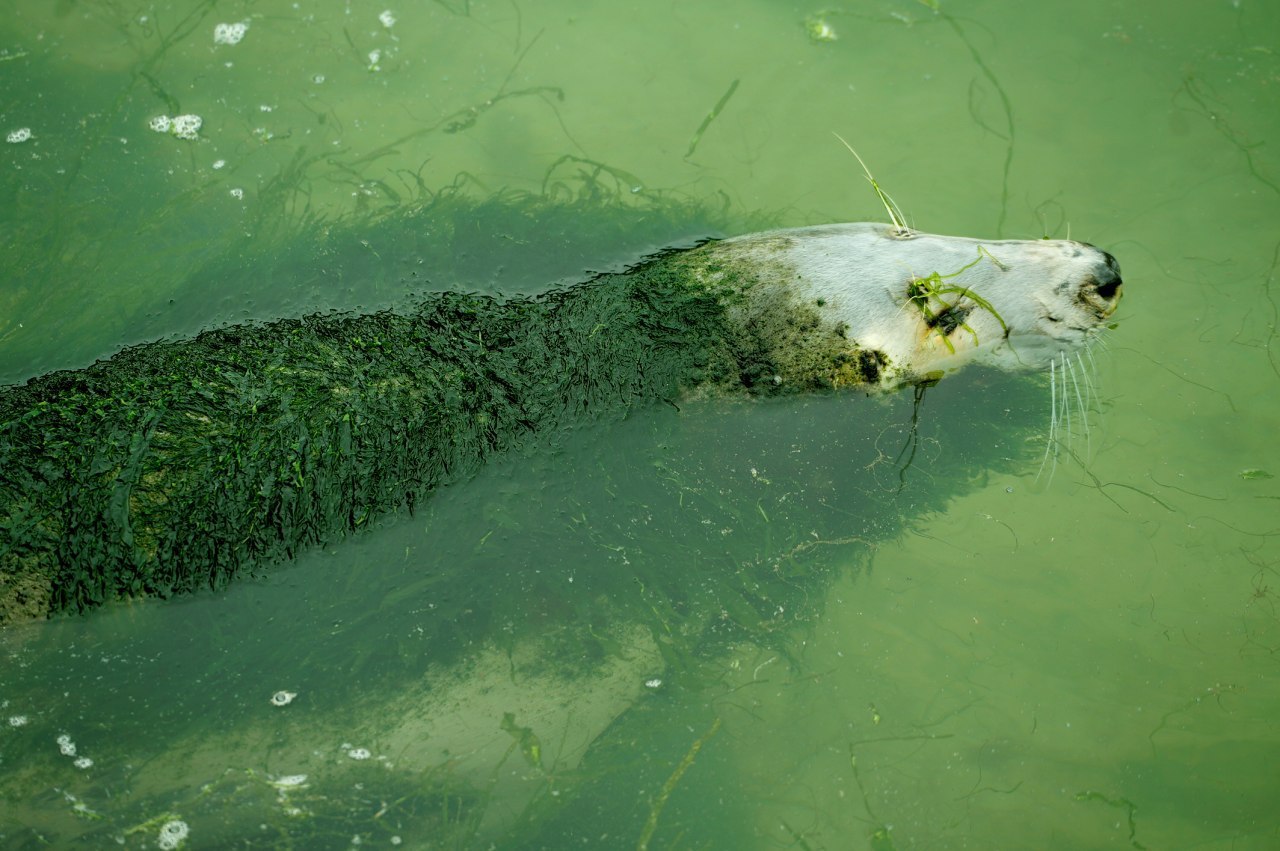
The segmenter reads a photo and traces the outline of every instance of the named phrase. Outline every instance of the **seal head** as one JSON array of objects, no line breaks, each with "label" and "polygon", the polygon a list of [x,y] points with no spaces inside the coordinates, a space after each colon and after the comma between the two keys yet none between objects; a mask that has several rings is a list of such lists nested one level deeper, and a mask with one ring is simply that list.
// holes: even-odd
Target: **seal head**
[{"label": "seal head", "polygon": [[742,325],[769,351],[774,383],[795,389],[856,384],[888,387],[934,378],[977,360],[1006,369],[1044,369],[1057,355],[1087,346],[1100,335],[1121,298],[1122,282],[1118,262],[1109,253],[1086,243],[1067,240],[984,240],[926,234],[875,223],[852,223],[753,234],[703,246],[696,273],[705,285],[720,288]]}]

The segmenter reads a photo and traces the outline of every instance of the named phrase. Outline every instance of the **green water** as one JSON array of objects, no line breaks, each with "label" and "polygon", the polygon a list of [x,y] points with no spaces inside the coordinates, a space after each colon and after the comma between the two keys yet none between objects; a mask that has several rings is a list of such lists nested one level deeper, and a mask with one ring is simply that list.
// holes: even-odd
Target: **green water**
[{"label": "green water", "polygon": [[[725,214],[604,238],[545,268],[454,257],[473,288],[525,291],[719,228],[883,218],[836,131],[852,142],[917,228],[979,237],[1068,236],[1100,244],[1120,257],[1127,286],[1118,330],[1095,355],[1098,409],[1051,472],[991,409],[1049,403],[962,372],[923,401],[918,456],[900,477],[913,409],[908,395],[881,403],[839,397],[665,408],[555,436],[369,533],[219,595],[108,608],[86,617],[15,628],[0,636],[0,846],[156,846],[166,821],[190,825],[185,847],[469,847],[1126,848],[1273,848],[1279,843],[1280,524],[1278,304],[1280,9],[1243,0],[1174,11],[1165,3],[922,3],[605,5],[436,2],[404,8],[359,4],[96,4],[7,2],[0,18],[0,132],[30,128],[31,139],[2,145],[0,381],[83,365],[127,343],[237,320],[397,302],[412,290],[450,285],[400,243],[351,240],[344,228],[393,216],[448,186],[484,199],[505,188],[567,198],[595,168],[625,197],[681,198]],[[296,232],[343,234],[288,275]],[[196,141],[149,130],[157,114],[202,116]],[[246,21],[242,42],[214,44],[215,25]]]}]

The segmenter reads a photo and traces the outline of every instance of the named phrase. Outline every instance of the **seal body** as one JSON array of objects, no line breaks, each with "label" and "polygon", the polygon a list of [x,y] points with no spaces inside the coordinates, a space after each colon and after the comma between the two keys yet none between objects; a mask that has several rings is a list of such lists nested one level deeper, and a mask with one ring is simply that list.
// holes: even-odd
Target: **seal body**
[{"label": "seal body", "polygon": [[213,330],[189,339],[136,346],[84,369],[53,373],[0,392],[0,621],[98,604],[113,597],[168,594],[224,584],[244,569],[286,559],[303,546],[335,540],[398,508],[410,509],[435,487],[468,477],[487,457],[590,418],[617,414],[643,402],[728,393],[773,394],[841,388],[872,390],[931,379],[974,358],[1013,368],[1033,368],[1096,337],[1121,296],[1115,258],[1089,245],[1057,241],[983,241],[896,231],[881,224],[850,224],[753,234],[654,257],[632,268],[530,298],[504,299],[448,291],[428,298],[411,311],[324,315]]}]

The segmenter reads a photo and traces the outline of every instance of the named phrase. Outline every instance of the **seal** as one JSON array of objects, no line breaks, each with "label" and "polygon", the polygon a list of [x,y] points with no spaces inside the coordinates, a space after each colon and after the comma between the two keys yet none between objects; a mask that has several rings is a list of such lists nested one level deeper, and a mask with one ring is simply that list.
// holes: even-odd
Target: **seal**
[{"label": "seal", "polygon": [[468,477],[491,454],[523,446],[588,419],[619,415],[640,404],[728,393],[766,395],[854,388],[866,392],[933,380],[967,362],[982,361],[1007,369],[1035,369],[1098,338],[1119,302],[1123,285],[1115,258],[1094,246],[1072,241],[990,241],[929,235],[894,226],[862,223],[762,232],[657,255],[628,269],[531,297],[505,299],[460,292],[436,293],[409,311],[320,315],[218,329],[191,338],[132,347],[84,369],[54,373],[0,391],[0,620],[91,607],[111,598],[171,594],[224,585],[244,569],[289,559],[299,548],[355,533],[379,516],[414,506],[436,487]]}]

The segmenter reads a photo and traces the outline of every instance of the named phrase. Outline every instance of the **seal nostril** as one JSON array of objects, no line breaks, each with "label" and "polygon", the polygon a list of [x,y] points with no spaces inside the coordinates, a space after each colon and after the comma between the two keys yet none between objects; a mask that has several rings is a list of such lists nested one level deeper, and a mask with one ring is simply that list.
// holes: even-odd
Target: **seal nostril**
[{"label": "seal nostril", "polygon": [[1110,301],[1116,298],[1122,285],[1121,281],[1118,277],[1113,280],[1099,283],[1096,288],[1098,295],[1105,300]]},{"label": "seal nostril", "polygon": [[1099,270],[1096,274],[1093,282],[1095,291],[1100,298],[1109,302],[1118,298],[1122,285],[1122,281],[1119,263],[1114,256],[1108,252],[1099,250],[1106,270]]}]

